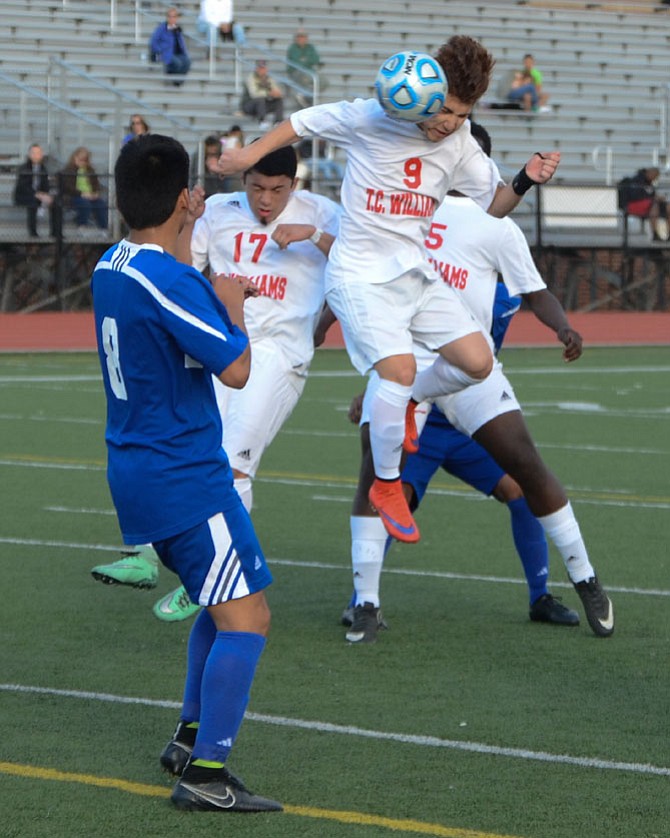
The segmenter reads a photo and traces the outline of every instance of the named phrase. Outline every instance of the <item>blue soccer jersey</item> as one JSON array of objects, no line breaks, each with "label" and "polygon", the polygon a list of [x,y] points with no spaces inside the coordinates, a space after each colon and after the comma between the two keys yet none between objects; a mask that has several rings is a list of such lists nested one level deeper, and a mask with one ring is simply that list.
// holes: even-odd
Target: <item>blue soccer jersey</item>
[{"label": "blue soccer jersey", "polygon": [[493,340],[496,356],[501,347],[512,318],[519,310],[521,303],[521,297],[510,295],[504,283],[499,281],[496,287],[493,308],[493,313],[491,331],[491,336]]},{"label": "blue soccer jersey", "polygon": [[108,480],[124,540],[129,544],[147,543],[174,536],[237,503],[231,470],[221,444],[221,421],[214,397],[212,379],[242,354],[248,343],[246,335],[233,324],[209,282],[196,269],[180,263],[156,244],[136,245],[124,240],[109,249],[97,264],[92,281],[96,334],[107,399]]}]

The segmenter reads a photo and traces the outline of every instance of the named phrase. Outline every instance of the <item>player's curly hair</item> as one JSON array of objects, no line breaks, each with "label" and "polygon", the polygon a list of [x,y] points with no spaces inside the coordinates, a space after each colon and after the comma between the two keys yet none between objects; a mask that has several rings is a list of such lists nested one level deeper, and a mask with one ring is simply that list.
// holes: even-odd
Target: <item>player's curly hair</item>
[{"label": "player's curly hair", "polygon": [[435,57],[447,75],[448,85],[448,93],[466,104],[473,105],[483,96],[489,86],[495,61],[492,55],[477,41],[469,36],[455,35],[440,47]]}]

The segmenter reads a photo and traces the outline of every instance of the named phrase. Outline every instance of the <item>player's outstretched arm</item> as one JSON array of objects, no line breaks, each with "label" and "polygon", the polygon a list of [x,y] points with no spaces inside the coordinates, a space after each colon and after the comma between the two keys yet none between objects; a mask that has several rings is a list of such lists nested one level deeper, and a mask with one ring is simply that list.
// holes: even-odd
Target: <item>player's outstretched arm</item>
[{"label": "player's outstretched arm", "polygon": [[527,191],[535,185],[547,183],[553,176],[560,162],[560,151],[542,153],[536,152],[514,178],[511,183],[499,188],[488,210],[489,214],[498,217],[503,217],[509,214],[520,202]]},{"label": "player's outstretched arm", "polygon": [[254,142],[241,148],[231,149],[224,149],[219,159],[219,170],[221,174],[229,175],[244,171],[250,168],[263,157],[279,148],[292,144],[301,139],[295,132],[289,119],[285,120]]},{"label": "player's outstretched arm", "polygon": [[564,345],[563,357],[566,362],[576,361],[582,354],[582,336],[570,326],[567,316],[560,302],[548,289],[522,295],[533,313],[533,315],[555,332],[558,338]]}]

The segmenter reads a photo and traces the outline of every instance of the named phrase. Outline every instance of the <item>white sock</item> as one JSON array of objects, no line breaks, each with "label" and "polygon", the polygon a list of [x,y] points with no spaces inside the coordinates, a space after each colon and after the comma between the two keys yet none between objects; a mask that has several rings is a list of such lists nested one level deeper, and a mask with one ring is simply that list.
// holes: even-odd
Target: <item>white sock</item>
[{"label": "white sock", "polygon": [[457,392],[471,385],[479,383],[480,379],[473,378],[457,367],[446,361],[442,356],[438,356],[430,367],[417,374],[412,390],[412,398],[418,402],[434,399],[440,396]]},{"label": "white sock", "polygon": [[547,536],[557,548],[564,561],[569,577],[574,584],[595,576],[595,572],[590,562],[585,544],[582,538],[579,526],[569,502],[562,509],[538,519]]},{"label": "white sock", "polygon": [[371,400],[370,407],[370,442],[376,476],[384,479],[391,480],[398,478],[405,428],[405,414],[412,388],[381,378],[379,384]]},{"label": "white sock", "polygon": [[356,606],[370,601],[377,608],[380,604],[379,588],[384,556],[384,550],[388,535],[383,523],[379,517],[351,516],[350,520],[352,544],[352,566],[354,586],[356,594]]},{"label": "white sock", "polygon": [[246,477],[234,479],[234,486],[247,512],[251,513],[253,498],[252,480],[247,475]]}]

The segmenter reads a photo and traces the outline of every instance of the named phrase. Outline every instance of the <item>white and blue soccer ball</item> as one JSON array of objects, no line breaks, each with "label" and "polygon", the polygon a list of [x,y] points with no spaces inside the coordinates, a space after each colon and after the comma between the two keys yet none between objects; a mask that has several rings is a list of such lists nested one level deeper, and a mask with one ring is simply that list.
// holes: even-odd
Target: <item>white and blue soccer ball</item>
[{"label": "white and blue soccer ball", "polygon": [[388,115],[394,118],[411,122],[420,122],[439,112],[444,105],[448,86],[447,78],[442,68],[436,60],[428,54],[413,51],[394,54],[384,61],[378,72],[375,83],[375,87],[378,99],[382,107]]}]

